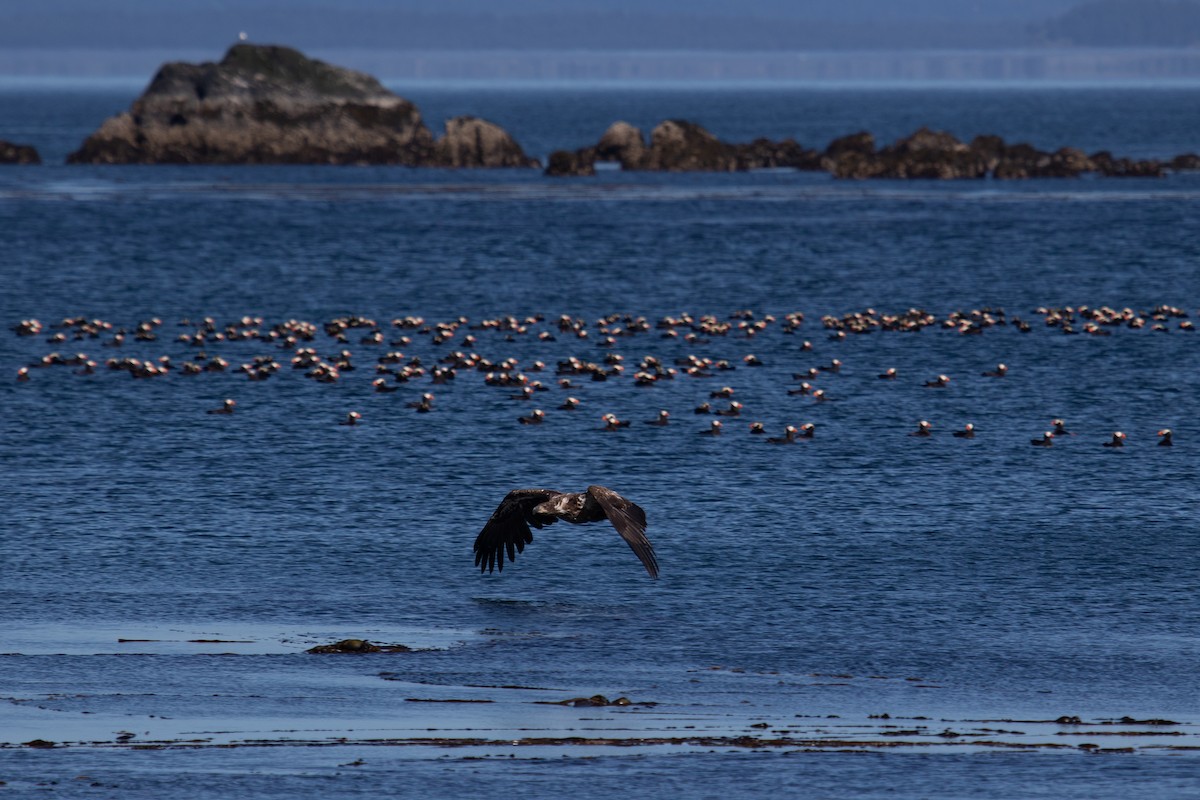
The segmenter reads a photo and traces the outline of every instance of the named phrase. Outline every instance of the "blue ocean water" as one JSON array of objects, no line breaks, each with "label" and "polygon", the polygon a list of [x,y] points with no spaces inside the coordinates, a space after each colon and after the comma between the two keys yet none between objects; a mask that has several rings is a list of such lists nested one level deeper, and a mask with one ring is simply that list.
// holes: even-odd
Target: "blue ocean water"
[{"label": "blue ocean water", "polygon": [[[37,144],[48,164],[0,172],[0,498],[6,510],[0,538],[0,777],[16,791],[95,792],[81,774],[132,797],[372,793],[412,776],[433,795],[464,796],[492,786],[561,797],[564,775],[586,796],[661,790],[694,797],[807,790],[814,796],[1068,797],[1193,796],[1200,709],[1196,594],[1198,336],[1177,324],[1072,336],[1043,324],[1038,306],[1179,307],[1200,314],[1200,179],[846,183],[816,174],[634,175],[551,181],[536,173],[354,168],[67,167],[60,162],[106,115],[124,109],[138,89],[12,86],[0,89],[0,138]],[[534,154],[591,143],[611,121],[689,117],[730,140],[791,136],[812,147],[862,127],[888,141],[921,125],[1148,158],[1200,149],[1200,89],[497,89],[407,88],[429,121],[469,112],[500,121]],[[521,485],[577,490],[607,484],[645,507],[663,575],[653,582],[608,527],[548,528],[501,575],[479,575],[470,543],[501,497]],[[177,340],[201,319],[325,322],[351,313],[378,319],[389,345],[315,337],[322,356],[350,349],[356,369],[331,386],[288,367],[291,351],[262,340],[191,345]],[[467,369],[446,385],[419,378],[386,395],[371,391],[376,358],[391,349],[430,367],[456,349],[518,362],[550,390],[522,403]],[[820,320],[870,308],[886,313],[1000,309],[1033,323],[1028,334],[1003,324],[971,337],[943,328],[832,337]],[[760,334],[664,338],[654,322],[684,312],[727,320],[738,309],[778,318]],[[170,357],[176,369],[159,379],[58,366],[15,372],[53,351],[96,359]],[[126,328],[160,318],[155,341],[47,340],[61,319],[78,315]],[[689,355],[728,360],[737,370],[638,387],[630,377],[645,355],[670,365]],[[273,355],[285,368],[261,383],[235,372],[181,375],[200,349],[238,364]],[[626,374],[560,390],[554,364],[572,356],[594,361],[621,354]],[[720,437],[700,437],[712,418],[691,410],[727,384],[745,408]],[[408,654],[313,656],[304,648],[354,636],[420,648]],[[833,401],[789,394],[795,374],[838,358],[844,369],[813,380]],[[747,429],[815,423],[814,440],[775,448]],[[651,330],[604,343],[598,319],[613,314],[647,317]],[[597,709],[542,705],[595,692],[658,705]],[[390,320],[467,321],[448,343]],[[603,736],[672,740],[637,747],[540,740]],[[798,741],[750,753],[733,738],[769,732]],[[1075,433],[1044,449],[1028,445],[1058,417]],[[471,326],[507,314],[529,322],[524,335]],[[588,339],[563,335],[553,323],[563,314],[587,321]],[[47,324],[37,337],[6,330],[29,317]],[[436,411],[417,415],[406,403],[433,391]],[[601,430],[607,412],[635,423],[619,433]],[[518,425],[531,406],[547,409],[544,426]],[[806,314],[794,336],[782,332],[784,314]],[[225,397],[238,400],[235,415],[208,415]],[[1122,450],[1100,447],[1116,429],[1129,434]],[[909,437],[921,418],[934,423],[930,439]],[[969,421],[979,430],[973,441],[949,435]],[[131,750],[121,731],[162,749]],[[1011,368],[1003,380],[981,376],[1001,361]],[[556,410],[569,393],[581,399],[579,412]],[[1174,430],[1175,447],[1156,446],[1161,428]],[[642,425],[665,407],[671,426]],[[38,737],[67,747],[19,747]],[[949,388],[922,386],[944,372]],[[337,425],[353,409],[362,425]]]}]

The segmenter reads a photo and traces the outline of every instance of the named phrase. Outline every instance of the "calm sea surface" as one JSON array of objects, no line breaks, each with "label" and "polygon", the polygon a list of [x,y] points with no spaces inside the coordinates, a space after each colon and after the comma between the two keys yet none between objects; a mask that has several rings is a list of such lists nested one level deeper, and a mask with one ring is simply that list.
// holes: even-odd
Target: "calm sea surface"
[{"label": "calm sea surface", "polygon": [[[817,174],[628,175],[552,181],[537,173],[348,168],[67,167],[61,162],[103,118],[126,107],[140,87],[0,85],[0,138],[38,145],[46,166],[0,169],[0,779],[11,795],[170,797],[370,795],[529,796],[1196,797],[1200,719],[1200,553],[1200,340],[1175,318],[1096,336],[1046,326],[1035,308],[1088,305],[1147,312],[1163,303],[1200,316],[1200,179],[845,183]],[[397,86],[432,122],[469,112],[503,123],[533,155],[593,143],[610,122],[692,118],[728,140],[792,136],[810,147],[862,128],[886,142],[921,126],[1146,158],[1200,150],[1200,89],[497,89]],[[496,576],[472,566],[472,540],[506,491],[528,485],[578,491],[593,482],[613,487],[645,508],[663,574],[652,582],[610,527],[555,525]],[[355,369],[324,385],[289,367],[292,350],[266,341],[181,343],[206,316],[221,326],[245,316],[314,322],[319,355],[349,350]],[[378,357],[395,349],[429,369],[454,350],[516,360],[550,389],[526,403],[469,369],[443,385],[421,376],[384,395],[371,391]],[[972,337],[943,327],[832,338],[820,320],[870,308],[882,313],[999,309],[1032,323],[1029,333],[1001,324]],[[729,316],[740,309],[778,318],[759,334],[665,338],[654,324],[665,315]],[[671,366],[688,355],[727,360],[737,369],[637,387],[631,376],[646,355]],[[619,353],[625,374],[559,389],[554,364],[572,356],[596,362]],[[713,418],[692,411],[723,385],[745,406],[720,437],[699,436]],[[352,313],[380,321],[385,345],[330,339],[320,326]],[[348,638],[407,644],[413,653],[309,656],[305,648]],[[48,342],[64,317],[104,319],[130,336]],[[141,381],[102,365],[107,358],[171,359],[171,373]],[[776,448],[748,432],[753,420],[777,436],[787,424],[815,423],[814,440]],[[598,320],[611,314],[647,317],[651,330],[605,342]],[[832,402],[791,394],[797,374],[837,358],[843,369],[811,380]],[[92,376],[61,365],[16,372],[52,352],[102,362]],[[391,320],[468,321],[447,343]],[[652,705],[579,709],[546,704],[597,693]],[[229,360],[230,370],[185,377],[180,366],[200,353]],[[250,381],[236,367],[266,355],[284,364],[268,381]],[[523,335],[471,327],[507,315],[532,321]],[[1058,417],[1075,433],[1044,449],[1029,446]],[[563,314],[587,321],[588,339],[562,334],[554,323]],[[19,337],[10,328],[28,317],[46,324],[39,336]],[[134,341],[136,324],[161,318],[155,341]],[[431,390],[436,411],[419,415],[406,405]],[[634,422],[626,431],[602,431],[606,412]],[[547,410],[544,426],[517,424],[534,406]],[[669,427],[644,426],[661,408],[673,414]],[[922,418],[934,424],[928,440],[908,436]],[[1117,429],[1129,435],[1124,449],[1101,447]],[[781,324],[795,310],[806,319],[793,336]],[[981,376],[1001,361],[1011,368],[1003,380]],[[1160,429],[1174,430],[1175,447],[1156,446]],[[579,412],[557,410],[568,394],[581,399]],[[207,415],[229,397],[236,414]],[[971,421],[975,440],[950,436]]]}]

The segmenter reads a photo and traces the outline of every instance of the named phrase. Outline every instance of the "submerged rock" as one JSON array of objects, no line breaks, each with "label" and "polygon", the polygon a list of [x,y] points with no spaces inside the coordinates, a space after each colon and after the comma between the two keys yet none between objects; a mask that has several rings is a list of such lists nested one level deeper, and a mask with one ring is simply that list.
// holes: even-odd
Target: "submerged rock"
[{"label": "submerged rock", "polygon": [[126,112],[108,119],[67,159],[69,163],[118,164],[194,163],[215,164],[372,164],[420,166],[536,166],[498,126],[469,117],[447,122],[447,135],[436,143],[415,105],[385,88],[373,76],[308,58],[295,49],[280,46],[237,44],[218,63],[169,63],[160,68],[145,91]]},{"label": "submerged rock", "polygon": [[37,151],[33,146],[16,144],[0,140],[0,164],[17,164],[21,165],[42,164],[41,159]]}]

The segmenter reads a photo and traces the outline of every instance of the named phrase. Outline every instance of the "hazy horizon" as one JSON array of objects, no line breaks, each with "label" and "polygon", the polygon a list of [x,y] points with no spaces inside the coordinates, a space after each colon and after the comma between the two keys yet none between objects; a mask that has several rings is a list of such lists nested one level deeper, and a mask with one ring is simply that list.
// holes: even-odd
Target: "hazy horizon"
[{"label": "hazy horizon", "polygon": [[[1200,4],[1185,0],[1092,0],[912,0],[902,5],[889,0],[746,0],[734,10],[719,0],[613,0],[600,8],[583,0],[381,0],[211,0],[166,4],[151,0],[41,0],[38,4],[0,9],[0,75],[11,77],[149,77],[162,62],[217,60],[242,31],[252,42],[291,45],[313,56],[394,79],[497,80],[1123,80],[1200,78],[1200,48],[1179,44],[1200,41]],[[1096,47],[1088,42],[1109,43],[1116,34],[1127,34],[1131,47]],[[1179,16],[1165,33],[1167,11]],[[1130,8],[1151,8],[1155,14],[1130,13]]]}]

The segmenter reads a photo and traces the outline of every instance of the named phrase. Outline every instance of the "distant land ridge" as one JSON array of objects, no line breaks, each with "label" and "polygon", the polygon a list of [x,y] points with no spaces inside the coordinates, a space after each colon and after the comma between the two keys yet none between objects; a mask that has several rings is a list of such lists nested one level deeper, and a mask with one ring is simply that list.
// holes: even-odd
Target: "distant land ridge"
[{"label": "distant land ridge", "polygon": [[1200,3],[1190,0],[1095,0],[1083,3],[1048,21],[1041,27],[1042,38],[1055,43],[1091,47],[1190,47],[1200,43]]},{"label": "distant land ridge", "polygon": [[502,128],[479,118],[463,117],[448,121],[445,137],[435,140],[414,104],[388,90],[373,76],[311,59],[292,48],[273,45],[236,44],[219,63],[165,63],[128,111],[107,120],[67,159],[69,163],[115,164],[150,163],[257,164],[384,164],[414,166],[495,167],[538,167]]}]

